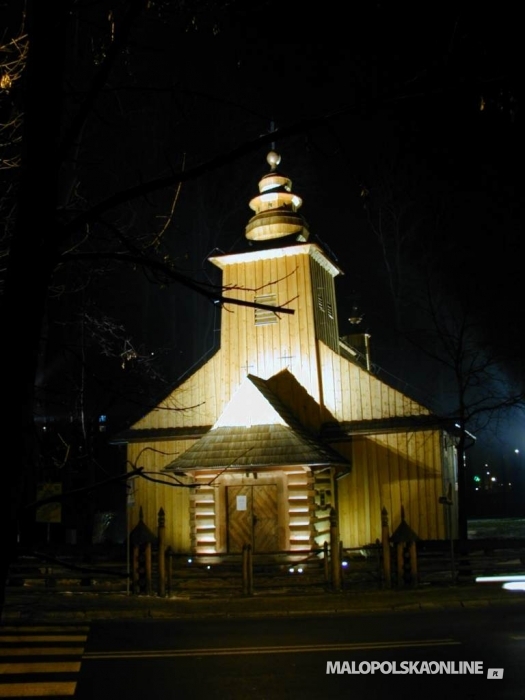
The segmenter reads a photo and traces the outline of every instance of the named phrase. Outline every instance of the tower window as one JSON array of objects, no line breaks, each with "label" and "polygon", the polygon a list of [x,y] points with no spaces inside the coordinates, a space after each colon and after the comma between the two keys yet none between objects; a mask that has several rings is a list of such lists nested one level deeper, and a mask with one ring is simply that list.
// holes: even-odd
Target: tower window
[{"label": "tower window", "polygon": [[[255,325],[257,326],[273,324],[277,323],[278,318],[275,312],[265,309],[255,308]],[[254,298],[255,303],[262,304],[269,306],[277,306],[277,295],[275,294],[269,294],[257,296]]]}]

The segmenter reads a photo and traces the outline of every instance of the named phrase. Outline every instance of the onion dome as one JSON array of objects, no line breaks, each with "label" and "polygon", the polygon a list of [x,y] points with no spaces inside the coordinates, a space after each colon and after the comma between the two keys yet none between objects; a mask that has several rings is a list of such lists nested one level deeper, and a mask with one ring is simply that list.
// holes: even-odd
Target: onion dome
[{"label": "onion dome", "polygon": [[257,241],[270,240],[294,235],[297,241],[307,242],[309,235],[309,231],[303,217],[297,212],[302,205],[302,199],[291,192],[292,183],[290,179],[278,173],[276,169],[281,160],[280,156],[272,150],[267,157],[267,161],[272,170],[259,181],[259,194],[250,201],[249,206],[255,213],[246,226],[245,233],[247,239]]}]

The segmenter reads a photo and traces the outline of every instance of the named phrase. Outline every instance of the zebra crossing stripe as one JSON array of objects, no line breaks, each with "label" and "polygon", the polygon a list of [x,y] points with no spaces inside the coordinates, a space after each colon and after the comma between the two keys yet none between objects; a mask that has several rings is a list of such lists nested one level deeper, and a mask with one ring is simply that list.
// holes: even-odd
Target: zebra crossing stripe
[{"label": "zebra crossing stripe", "polygon": [[40,683],[18,683],[8,684],[4,686],[0,685],[0,698],[26,697],[42,697],[65,696],[73,696],[76,688],[76,682],[51,682],[49,683],[44,682]]},{"label": "zebra crossing stripe", "polygon": [[55,633],[61,632],[68,633],[74,632],[78,634],[82,633],[87,634],[89,631],[89,626],[76,626],[72,627],[71,625],[53,625],[51,624],[44,627],[41,625],[36,626],[32,625],[17,626],[11,625],[0,625],[0,631],[3,633],[19,633],[21,629],[26,633],[38,632]]},{"label": "zebra crossing stripe", "polygon": [[0,674],[14,674],[49,673],[77,673],[80,671],[81,661],[76,662],[20,662],[0,663]]},{"label": "zebra crossing stripe", "polygon": [[0,648],[0,656],[41,656],[68,655],[81,656],[84,652],[84,647],[15,647],[11,648]]},{"label": "zebra crossing stripe", "polygon": [[[78,674],[81,667],[81,660],[89,628],[85,626],[80,627],[66,627],[58,626],[8,626],[0,628],[0,698],[13,698],[64,697],[73,696],[76,690],[77,682],[68,678],[67,674]],[[27,680],[32,674],[54,674],[56,678],[47,680],[33,681]],[[38,657],[48,657],[49,660],[38,661]]]},{"label": "zebra crossing stripe", "polygon": [[87,639],[87,635],[54,635],[18,635],[14,637],[12,636],[0,636],[0,642],[3,643],[16,643],[14,644],[33,642],[85,642]]}]

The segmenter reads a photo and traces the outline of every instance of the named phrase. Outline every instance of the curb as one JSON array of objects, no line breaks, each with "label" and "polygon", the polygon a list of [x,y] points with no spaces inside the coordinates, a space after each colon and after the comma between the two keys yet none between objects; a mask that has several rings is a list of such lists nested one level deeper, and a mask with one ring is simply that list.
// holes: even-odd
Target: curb
[{"label": "curb", "polygon": [[118,610],[103,610],[99,609],[86,611],[74,610],[63,611],[59,610],[38,611],[32,610],[18,610],[6,611],[0,620],[0,626],[11,623],[45,622],[49,623],[68,622],[85,622],[105,620],[138,620],[153,619],[157,620],[220,619],[265,619],[275,617],[320,617],[333,615],[349,617],[376,614],[400,614],[414,612],[436,612],[461,609],[486,609],[515,604],[508,601],[472,601],[464,600],[430,604],[413,604],[390,606],[377,606],[346,608],[337,607],[293,609],[276,609],[241,611],[237,612],[233,610],[202,611],[160,610],[153,608]]},{"label": "curb", "polygon": [[506,606],[517,606],[525,604],[525,595],[505,592],[500,589],[459,589],[412,591],[375,593],[359,592],[299,596],[285,594],[247,597],[191,596],[164,598],[108,595],[83,597],[83,595],[53,594],[37,595],[23,594],[6,599],[0,621],[0,625],[8,623],[50,622],[85,622],[101,620],[188,619],[213,619],[289,617],[293,618],[334,615],[345,616],[388,613],[437,612],[446,610],[491,608]]}]

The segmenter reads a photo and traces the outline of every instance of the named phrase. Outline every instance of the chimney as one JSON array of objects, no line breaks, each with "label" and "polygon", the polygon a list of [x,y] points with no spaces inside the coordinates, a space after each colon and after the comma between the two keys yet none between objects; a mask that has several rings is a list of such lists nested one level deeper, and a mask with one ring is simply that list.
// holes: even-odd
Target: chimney
[{"label": "chimney", "polygon": [[356,333],[344,336],[342,339],[344,343],[352,348],[356,354],[356,359],[360,364],[364,365],[367,370],[371,372],[370,345],[370,334],[362,332],[364,333]]}]

